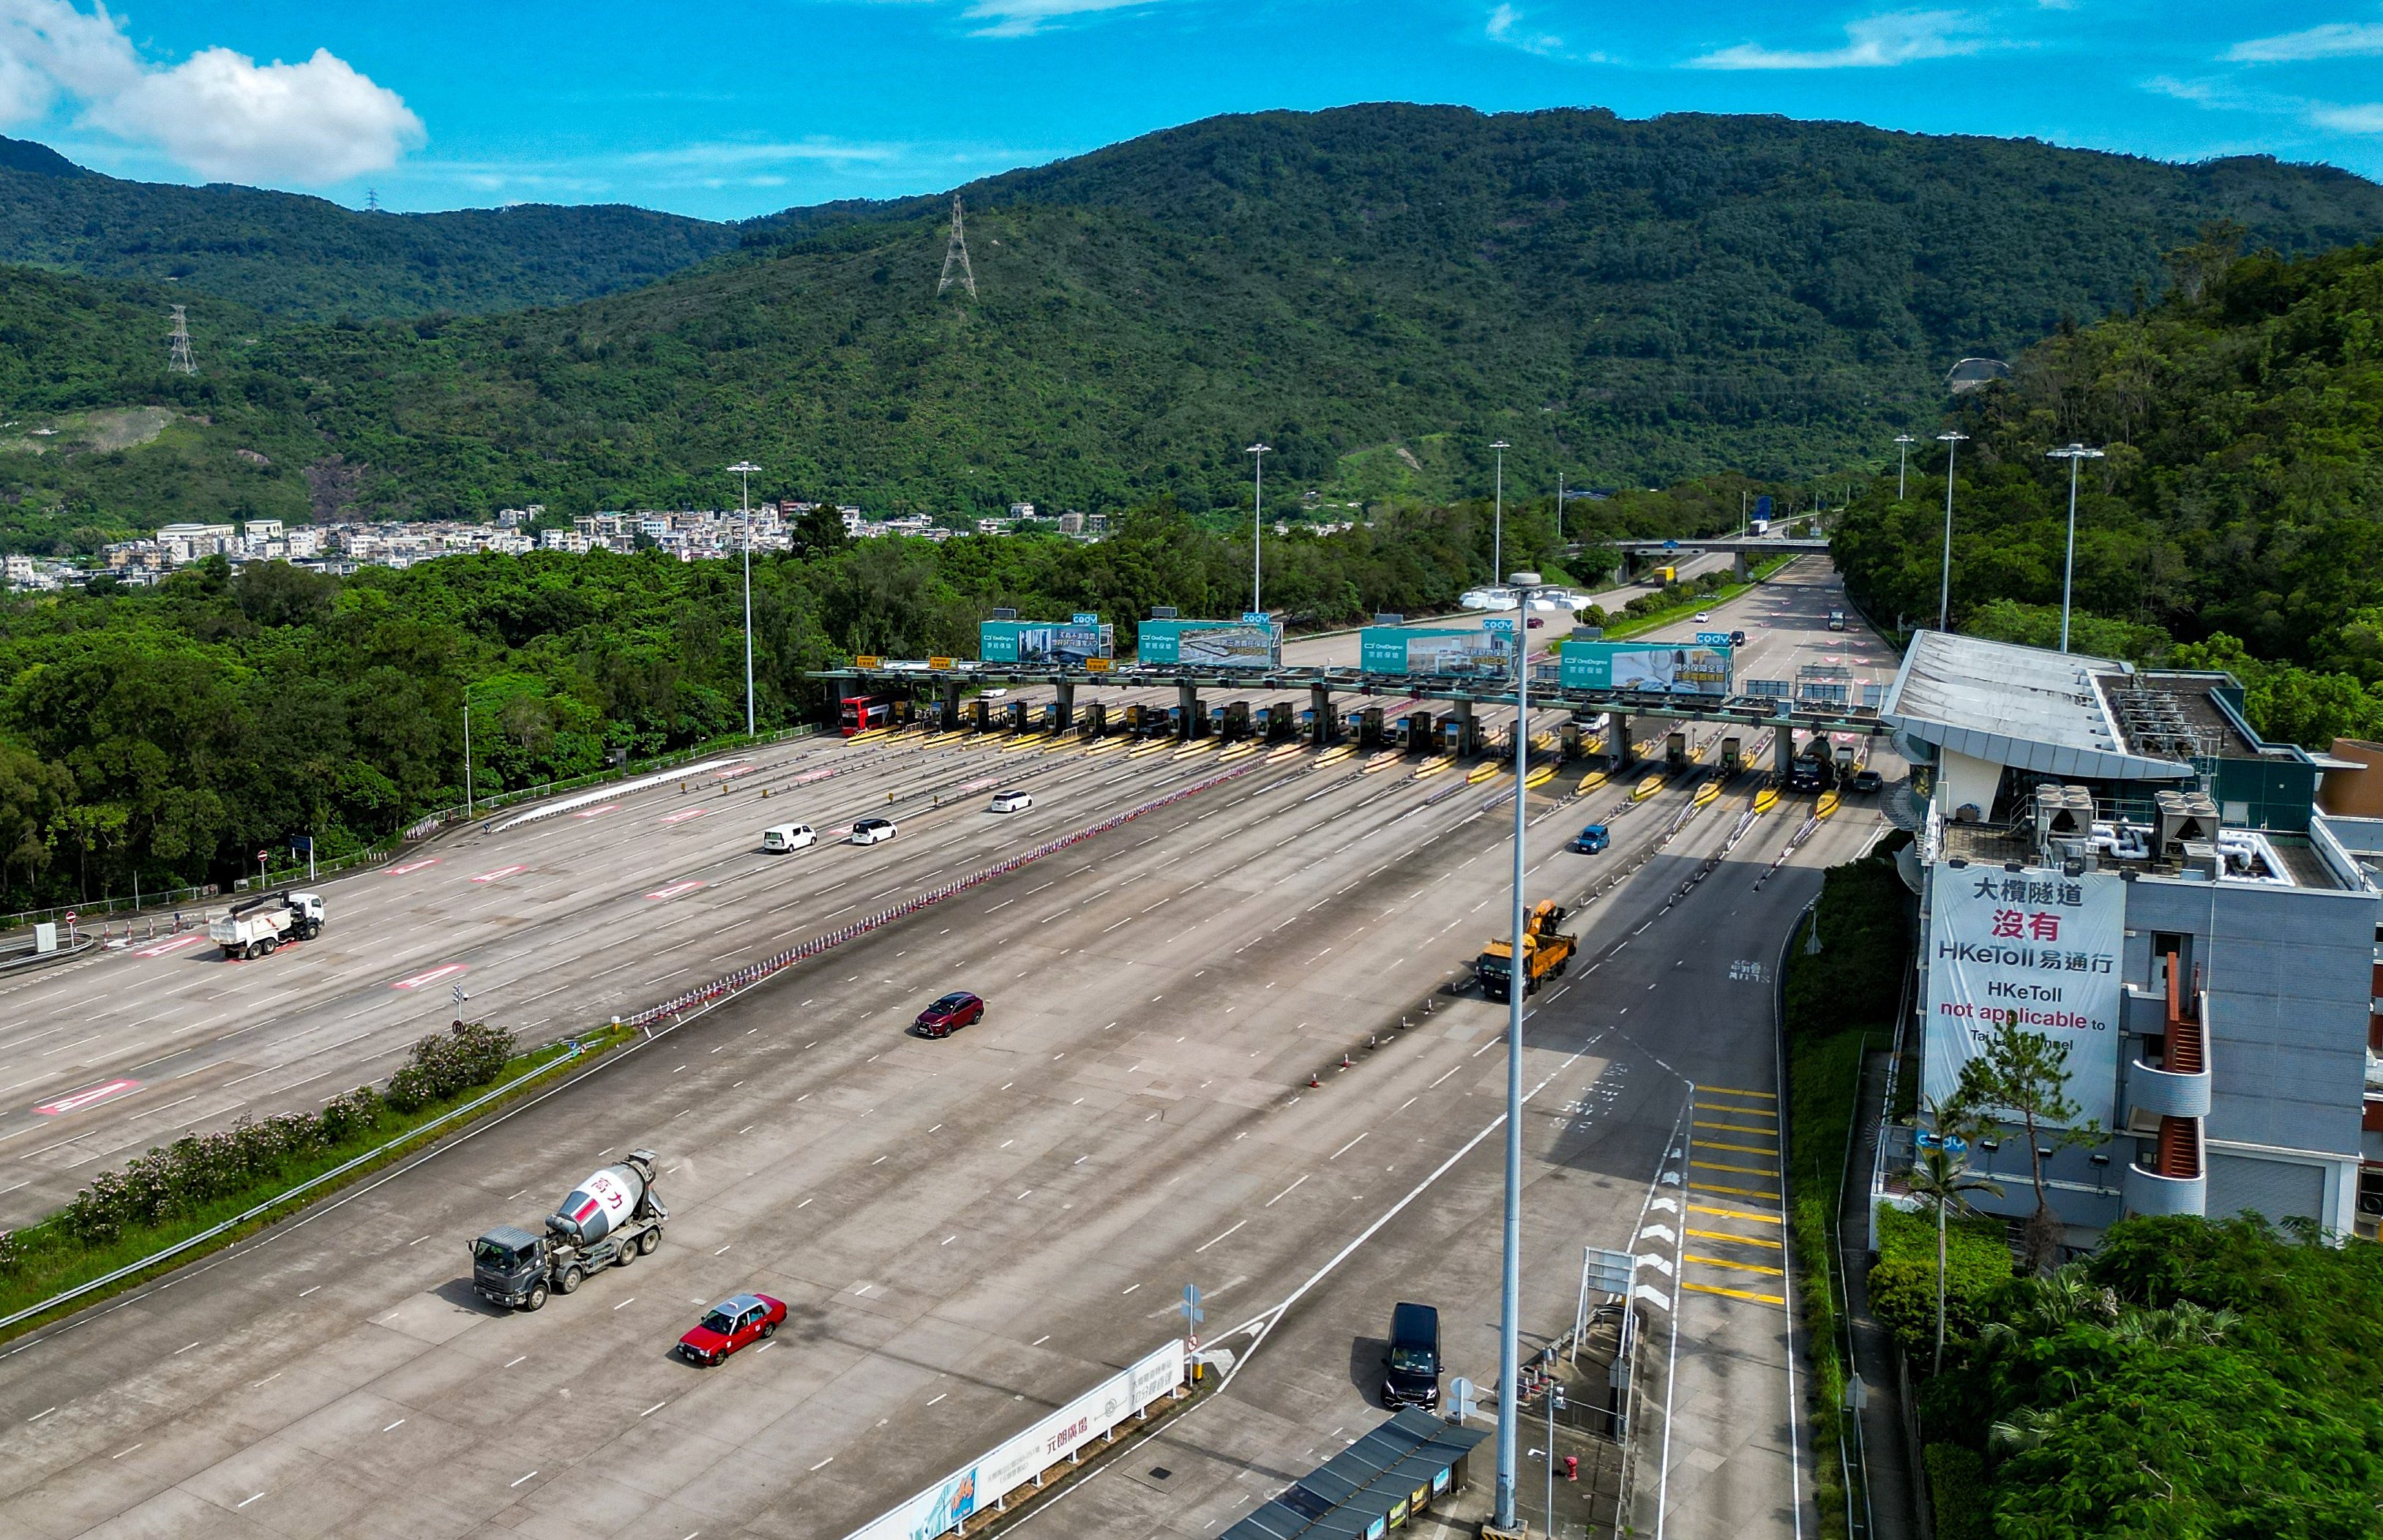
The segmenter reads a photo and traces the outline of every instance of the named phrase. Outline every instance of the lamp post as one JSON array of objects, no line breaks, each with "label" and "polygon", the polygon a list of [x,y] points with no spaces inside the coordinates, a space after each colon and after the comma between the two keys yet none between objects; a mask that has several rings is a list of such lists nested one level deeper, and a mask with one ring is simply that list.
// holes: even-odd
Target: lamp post
[{"label": "lamp post", "polygon": [[1263,455],[1272,448],[1261,442],[1253,444],[1245,451],[1254,456],[1254,478],[1253,548],[1253,613],[1261,611],[1262,576],[1261,552],[1263,496]]},{"label": "lamp post", "polygon": [[2080,462],[2084,460],[2104,458],[2105,451],[2073,442],[2068,446],[2047,451],[2047,458],[2065,459],[2069,464],[2069,488],[2067,544],[2064,576],[2060,651],[2065,654],[2069,648],[2079,472]]},{"label": "lamp post", "polygon": [[1948,626],[1949,604],[1949,585],[1952,544],[1954,484],[1954,464],[1958,444],[1969,437],[1953,429],[1934,436],[1948,446],[1944,539],[1943,573],[1940,589],[1939,632],[1945,631]]},{"label": "lamp post", "polygon": [[749,475],[762,469],[756,464],[741,461],[726,469],[740,475],[740,506],[743,526],[744,635],[747,731],[748,739],[757,733],[753,665],[750,562],[752,548],[749,505]]},{"label": "lamp post", "polygon": [[1906,499],[1908,455],[1909,446],[1919,440],[1913,435],[1898,435],[1895,441],[1898,446],[1898,503]]},{"label": "lamp post", "polygon": [[1493,584],[1498,573],[1503,571],[1502,562],[1502,454],[1511,445],[1501,438],[1490,446],[1496,453],[1496,473],[1493,523]]},{"label": "lamp post", "polygon": [[1516,1408],[1519,1345],[1520,1190],[1522,1177],[1522,1052],[1525,962],[1524,950],[1526,816],[1525,791],[1528,755],[1527,706],[1529,661],[1528,611],[1531,596],[1542,582],[1539,573],[1523,570],[1507,579],[1516,592],[1515,641],[1514,819],[1513,831],[1507,1078],[1495,1510],[1495,1527],[1510,1533],[1517,1528],[1516,1502],[1518,1423]]}]

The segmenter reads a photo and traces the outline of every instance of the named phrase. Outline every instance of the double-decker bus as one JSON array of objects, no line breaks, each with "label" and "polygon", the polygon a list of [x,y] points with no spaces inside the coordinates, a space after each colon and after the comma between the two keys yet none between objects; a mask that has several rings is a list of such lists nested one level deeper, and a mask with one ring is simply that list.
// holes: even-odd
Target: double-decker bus
[{"label": "double-decker bus", "polygon": [[862,732],[892,726],[895,721],[896,697],[886,693],[843,697],[839,704],[839,722],[841,734],[848,738]]}]

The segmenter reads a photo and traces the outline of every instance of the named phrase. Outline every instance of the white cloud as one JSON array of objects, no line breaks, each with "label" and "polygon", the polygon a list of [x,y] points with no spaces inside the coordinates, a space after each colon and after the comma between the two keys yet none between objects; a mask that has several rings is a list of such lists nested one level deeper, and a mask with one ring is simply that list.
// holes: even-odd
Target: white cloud
[{"label": "white cloud", "polygon": [[2308,119],[2316,126],[2340,132],[2364,135],[2383,135],[2383,103],[2341,105],[2312,103],[2307,109]]},{"label": "white cloud", "polygon": [[1524,16],[1513,5],[1500,3],[1488,15],[1486,31],[1491,40],[1517,47],[1525,52],[1542,55],[1560,55],[1563,49],[1562,40],[1556,35],[1528,31],[1523,28]]},{"label": "white cloud", "polygon": [[858,162],[891,162],[909,154],[909,146],[811,139],[790,142],[701,142],[659,151],[636,152],[623,157],[626,164],[648,166],[697,166],[722,168],[758,164],[775,164],[792,161]]},{"label": "white cloud", "polygon": [[158,149],[180,165],[211,179],[320,185],[389,166],[426,139],[423,124],[396,93],[376,83],[325,49],[300,64],[265,64],[222,47],[204,49],[178,65],[159,68],[142,61],[103,0],[84,14],[69,0],[0,0],[0,126],[39,120],[66,102],[80,105],[81,121],[125,140]]},{"label": "white cloud", "polygon": [[1747,70],[1799,70],[1890,67],[1919,60],[1962,55],[1978,52],[1985,46],[1983,39],[1970,35],[1981,31],[1980,24],[1957,11],[1890,13],[1855,22],[1846,27],[1846,43],[1841,48],[1821,51],[1773,50],[1755,43],[1738,44],[1688,60],[1690,68]]},{"label": "white cloud", "polygon": [[1148,4],[1153,0],[974,0],[964,14],[970,19],[987,23],[974,30],[975,35],[1000,37],[1026,36],[1043,31],[1051,22],[1072,16],[1135,7]]},{"label": "white cloud", "polygon": [[2349,56],[2383,55],[2383,23],[2335,22],[2295,32],[2243,42],[2228,50],[2223,58],[2232,62],[2259,63],[2293,62]]}]

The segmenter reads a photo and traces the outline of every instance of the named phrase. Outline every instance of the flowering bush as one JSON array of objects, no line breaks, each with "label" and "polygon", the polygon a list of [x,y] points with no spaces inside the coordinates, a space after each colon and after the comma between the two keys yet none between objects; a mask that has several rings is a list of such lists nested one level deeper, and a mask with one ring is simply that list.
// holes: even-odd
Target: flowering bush
[{"label": "flowering bush", "polygon": [[260,1120],[242,1119],[222,1131],[188,1135],[165,1148],[154,1147],[119,1171],[99,1174],[63,1212],[62,1220],[68,1233],[88,1244],[114,1239],[127,1225],[154,1225],[194,1212],[216,1200],[279,1176],[297,1159],[337,1142],[323,1116],[291,1112]]},{"label": "flowering bush", "polygon": [[458,1022],[446,1033],[424,1038],[414,1045],[409,1062],[394,1074],[384,1100],[400,1114],[410,1114],[431,1103],[494,1080],[515,1052],[512,1033],[483,1022]]}]

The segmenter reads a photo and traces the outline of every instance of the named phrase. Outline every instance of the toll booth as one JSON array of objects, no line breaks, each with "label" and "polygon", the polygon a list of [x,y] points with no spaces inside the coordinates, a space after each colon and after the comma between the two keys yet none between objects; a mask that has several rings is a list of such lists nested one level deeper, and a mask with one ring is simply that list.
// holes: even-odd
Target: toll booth
[{"label": "toll booth", "polygon": [[1166,722],[1168,734],[1179,738],[1192,736],[1191,729],[1196,726],[1196,720],[1188,719],[1183,708],[1178,706],[1166,708]]},{"label": "toll booth", "polygon": [[1029,730],[1029,705],[1023,700],[1011,700],[1005,707],[1005,720],[1007,730],[1014,733],[1022,733]]},{"label": "toll booth", "polygon": [[1435,719],[1431,711],[1414,711],[1401,719],[1397,730],[1397,747],[1408,753],[1429,752],[1434,745]]},{"label": "toll booth", "polygon": [[1440,722],[1440,752],[1450,756],[1463,756],[1471,752],[1478,745],[1470,741],[1474,738],[1474,723],[1468,719],[1451,716]]},{"label": "toll booth", "polygon": [[1721,769],[1724,777],[1733,777],[1744,768],[1742,743],[1739,736],[1732,734],[1722,738],[1721,752]]},{"label": "toll booth", "polygon": [[1105,733],[1107,725],[1105,705],[1100,702],[1093,702],[1085,705],[1080,710],[1078,730],[1080,736],[1088,739],[1099,738]]},{"label": "toll booth", "polygon": [[1245,701],[1233,701],[1212,706],[1209,715],[1209,727],[1212,734],[1229,742],[1247,737],[1250,732],[1249,708]]},{"label": "toll booth", "polygon": [[1054,700],[1043,704],[1040,713],[1039,730],[1048,732],[1058,732],[1065,726],[1059,701]]},{"label": "toll booth", "polygon": [[971,732],[983,733],[990,730],[990,702],[980,696],[969,702],[965,717],[966,725]]},{"label": "toll booth", "polygon": [[1290,738],[1292,733],[1294,714],[1290,707],[1278,703],[1258,708],[1252,715],[1252,734],[1265,743]]},{"label": "toll booth", "polygon": [[1834,761],[1837,784],[1849,784],[1855,773],[1855,747],[1849,744],[1838,744],[1834,750]]},{"label": "toll booth", "polygon": [[1590,735],[1585,724],[1577,721],[1568,721],[1561,725],[1559,733],[1559,755],[1564,760],[1569,761],[1584,757]]},{"label": "toll booth", "polygon": [[1678,774],[1685,770],[1689,762],[1687,753],[1687,738],[1685,731],[1673,731],[1666,735],[1664,749],[1666,773]]},{"label": "toll booth", "polygon": [[1366,707],[1352,712],[1348,721],[1349,733],[1360,748],[1371,750],[1387,747],[1388,738],[1383,709],[1377,707]]}]

